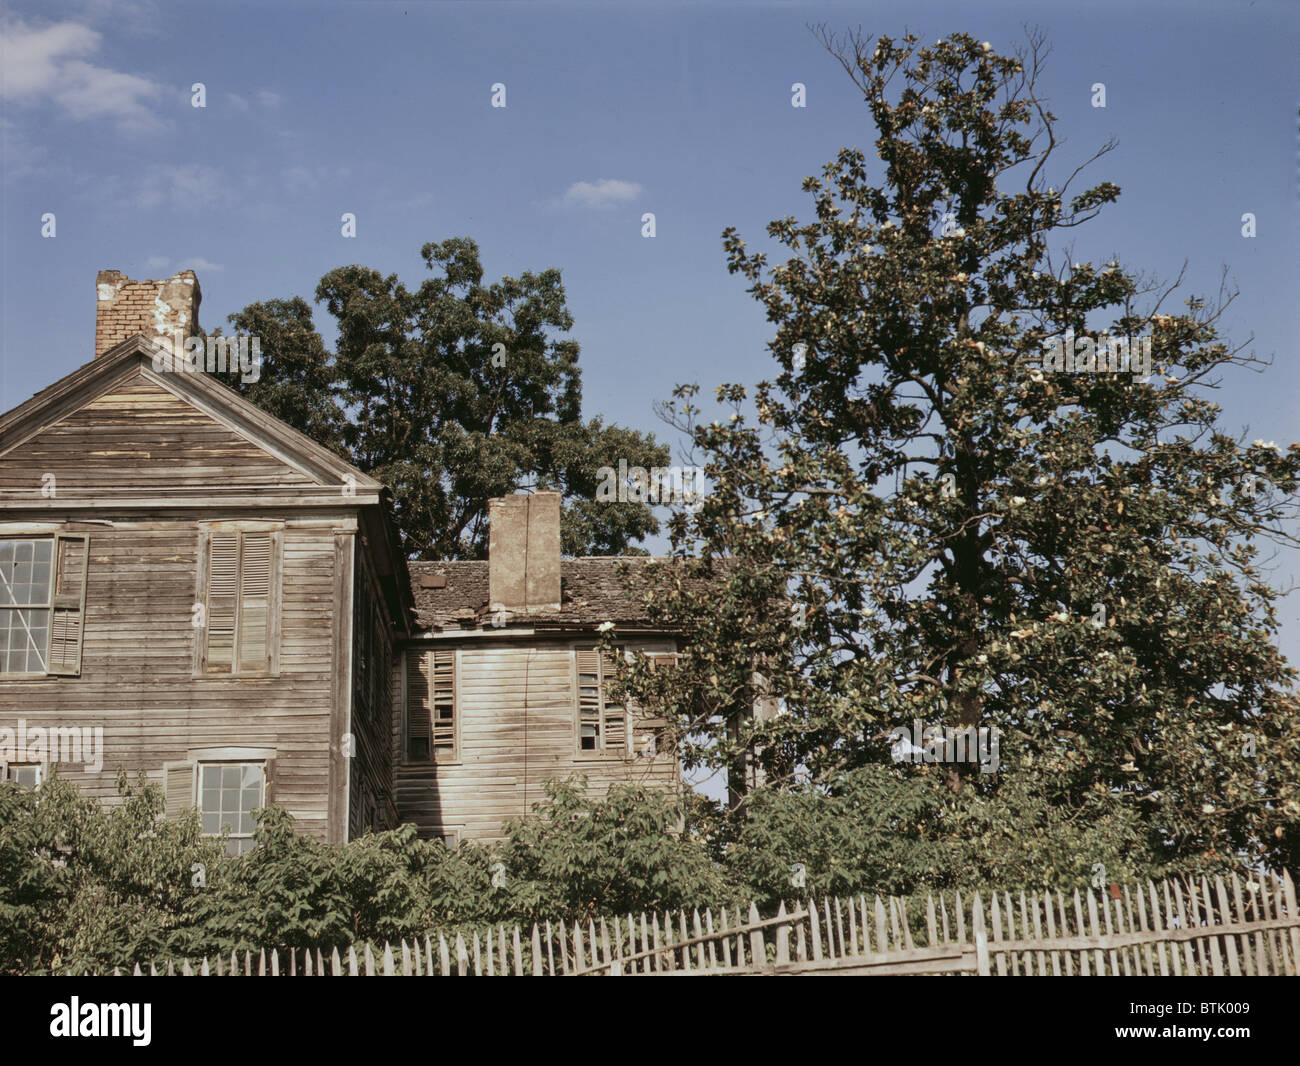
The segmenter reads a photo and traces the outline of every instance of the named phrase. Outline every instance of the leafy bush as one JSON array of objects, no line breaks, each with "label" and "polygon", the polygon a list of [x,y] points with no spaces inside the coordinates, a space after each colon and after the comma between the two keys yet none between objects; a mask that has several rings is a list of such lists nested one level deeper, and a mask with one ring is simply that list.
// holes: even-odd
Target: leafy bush
[{"label": "leafy bush", "polygon": [[[227,857],[221,841],[201,837],[197,817],[166,821],[159,788],[118,775],[119,802],[103,805],[54,775],[36,792],[0,782],[0,973],[103,972],[170,958],[223,957],[265,947],[334,949],[363,941],[390,941],[491,923],[571,923],[598,916],[749,903],[768,909],[784,898],[854,894],[907,894],[920,890],[1084,886],[1102,865],[1107,882],[1161,876],[1137,818],[1114,796],[1100,792],[1065,803],[1022,774],[987,798],[947,789],[943,775],[876,766],[845,773],[827,786],[754,791],[742,812],[726,812],[693,793],[683,798],[624,784],[595,799],[582,779],[550,782],[533,815],[506,822],[504,840],[446,848],[440,840],[421,840],[411,825],[333,846],[295,833],[289,815],[275,806],[258,811],[257,848]],[[806,884],[792,884],[795,863],[804,864]]]}]

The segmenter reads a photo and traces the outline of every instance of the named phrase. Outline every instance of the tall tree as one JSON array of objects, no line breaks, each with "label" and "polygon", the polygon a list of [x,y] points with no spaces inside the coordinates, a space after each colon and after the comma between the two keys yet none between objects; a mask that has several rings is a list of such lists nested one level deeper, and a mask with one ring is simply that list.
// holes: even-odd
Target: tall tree
[{"label": "tall tree", "polygon": [[578,343],[565,336],[573,325],[559,271],[526,272],[485,285],[477,244],[466,237],[423,245],[421,256],[434,275],[411,292],[397,277],[356,265],[338,268],[322,277],[315,294],[338,324],[337,349],[331,354],[313,325],[310,306],[300,298],[255,303],[229,318],[238,331],[260,337],[264,362],[259,380],[236,384],[252,401],[337,452],[390,487],[406,551],[420,558],[475,558],[486,553],[488,499],[521,490],[557,489],[563,492],[562,544],[569,555],[636,553],[633,543],[659,529],[654,513],[644,503],[597,500],[602,467],[667,467],[670,452],[647,434],[582,418]]},{"label": "tall tree", "polygon": [[[695,386],[679,388],[666,416],[691,434],[715,489],[697,513],[673,516],[676,566],[650,568],[652,607],[688,628],[694,643],[673,677],[637,666],[627,684],[642,702],[675,713],[686,762],[730,766],[756,745],[772,786],[804,777],[834,792],[845,773],[876,766],[903,791],[907,775],[929,775],[934,803],[905,821],[917,837],[944,837],[972,823],[954,812],[995,801],[1027,836],[1037,823],[1031,803],[1089,818],[1100,802],[1125,826],[1140,825],[1146,860],[1155,863],[1238,857],[1293,863],[1300,848],[1300,708],[1295,673],[1276,649],[1275,594],[1256,565],[1259,539],[1287,540],[1300,470],[1300,447],[1234,439],[1218,427],[1219,407],[1205,393],[1219,371],[1253,359],[1221,338],[1217,323],[1232,294],[1165,309],[1176,284],[1159,289],[1119,264],[1061,260],[1058,238],[1119,197],[1111,182],[1071,192],[1080,168],[1058,175],[1056,121],[1036,88],[1046,46],[1034,35],[1020,54],[1004,56],[964,33],[935,43],[819,33],[861,91],[877,128],[876,164],[851,147],[802,184],[815,203],[812,220],[777,219],[767,232],[790,256],[773,266],[730,229],[723,235],[731,271],[745,277],[773,323],[774,380],[718,388],[718,400],[736,410],[727,423],[700,424]],[[920,718],[926,725],[998,729],[1000,765],[895,763],[896,734]],[[1123,372],[1095,371],[1045,365],[1045,341],[1101,335],[1133,338],[1134,354]],[[784,711],[768,723],[754,721],[755,665]],[[701,599],[686,578],[712,570],[719,593]],[[1153,366],[1139,365],[1145,337]]]}]

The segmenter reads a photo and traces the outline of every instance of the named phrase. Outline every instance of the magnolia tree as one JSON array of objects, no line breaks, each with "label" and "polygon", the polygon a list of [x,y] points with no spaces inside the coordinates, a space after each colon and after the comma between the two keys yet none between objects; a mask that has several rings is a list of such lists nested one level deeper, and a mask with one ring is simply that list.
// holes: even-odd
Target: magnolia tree
[{"label": "magnolia tree", "polygon": [[[1254,359],[1220,337],[1218,322],[1232,295],[1171,300],[1180,283],[1159,287],[1119,263],[1061,259],[1062,232],[1084,224],[1120,195],[1113,183],[1076,188],[1081,169],[1058,172],[1056,121],[1035,88],[1047,49],[1036,35],[1014,56],[960,33],[938,43],[820,34],[863,94],[879,133],[874,157],[850,147],[802,185],[814,202],[810,221],[774,220],[767,232],[789,255],[775,264],[727,230],[728,269],[745,277],[774,325],[772,380],[716,389],[730,419],[703,424],[694,386],[679,387],[664,416],[688,432],[713,489],[700,508],[673,516],[674,561],[647,569],[651,610],[685,628],[690,647],[672,676],[636,665],[625,680],[631,696],[672,716],[685,764],[728,768],[734,797],[753,784],[835,793],[851,775],[870,773],[877,806],[928,780],[931,802],[910,805],[896,832],[937,839],[971,825],[970,811],[998,809],[1005,833],[1053,833],[1074,819],[1112,819],[1115,839],[1150,865],[1232,860],[1293,861],[1300,846],[1300,709],[1295,674],[1276,648],[1275,594],[1256,565],[1260,540],[1290,541],[1300,447],[1233,439],[1208,393],[1220,371]],[[752,712],[764,697],[780,709],[769,718]],[[712,596],[697,594],[701,575],[715,584]]]}]

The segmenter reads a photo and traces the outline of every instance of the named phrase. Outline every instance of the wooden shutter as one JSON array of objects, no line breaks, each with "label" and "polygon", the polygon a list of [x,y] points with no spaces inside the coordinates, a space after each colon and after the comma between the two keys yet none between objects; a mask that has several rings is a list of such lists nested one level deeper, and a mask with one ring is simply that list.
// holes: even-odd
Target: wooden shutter
[{"label": "wooden shutter", "polygon": [[189,809],[195,805],[194,796],[194,767],[192,763],[175,763],[164,766],[165,814],[168,819],[178,819],[184,816]]},{"label": "wooden shutter", "polygon": [[268,532],[214,532],[207,535],[207,566],[206,621],[203,672],[209,674],[265,674],[273,670],[275,618],[278,601],[274,590],[276,543],[275,534]]},{"label": "wooden shutter", "polygon": [[407,652],[407,690],[406,697],[407,737],[407,759],[423,760],[432,757],[432,741],[430,699],[430,679],[427,672],[424,652],[413,649]]},{"label": "wooden shutter", "polygon": [[432,652],[431,691],[432,746],[434,753],[445,758],[454,758],[456,750],[455,667],[455,649],[436,649]]},{"label": "wooden shutter", "polygon": [[608,703],[608,689],[616,675],[617,666],[615,659],[608,655],[602,655],[601,695],[604,748],[607,750],[622,753],[627,749],[626,722],[627,717],[624,706]]},{"label": "wooden shutter", "polygon": [[600,750],[602,732],[600,678],[600,659],[596,648],[578,648],[575,653],[576,657],[578,700],[578,750]]},{"label": "wooden shutter", "polygon": [[88,559],[88,537],[84,535],[61,535],[55,541],[51,623],[47,672],[52,675],[80,675],[83,637]]},{"label": "wooden shutter", "polygon": [[277,763],[275,759],[268,759],[264,766],[263,789],[263,807],[270,806],[274,801],[273,797],[276,784],[276,773]]},{"label": "wooden shutter", "polygon": [[242,549],[240,559],[240,586],[238,628],[238,672],[266,672],[270,669],[269,635],[272,554],[272,535],[268,532],[244,532],[242,536]]},{"label": "wooden shutter", "polygon": [[239,587],[239,533],[214,533],[209,534],[206,617],[206,652],[204,661],[205,671],[212,673],[231,673],[234,668],[234,649]]}]

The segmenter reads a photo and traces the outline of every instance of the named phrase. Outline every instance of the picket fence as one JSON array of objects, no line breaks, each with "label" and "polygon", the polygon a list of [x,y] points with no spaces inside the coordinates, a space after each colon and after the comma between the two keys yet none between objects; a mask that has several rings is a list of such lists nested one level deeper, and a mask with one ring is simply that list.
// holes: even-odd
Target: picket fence
[{"label": "picket fence", "polygon": [[744,916],[736,909],[616,916],[560,927],[545,923],[528,931],[504,925],[432,935],[395,946],[366,943],[324,953],[319,949],[264,950],[214,959],[168,961],[150,966],[147,974],[267,976],[577,975],[876,974],[1263,976],[1300,974],[1300,917],[1293,878],[1286,872],[1209,879],[1177,879],[1085,892],[992,892],[963,899],[962,894],[869,900],[864,896],[782,904],[775,915],[763,920],[752,903]]}]

